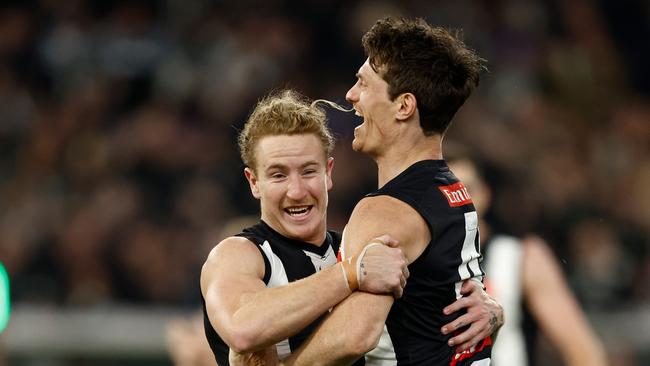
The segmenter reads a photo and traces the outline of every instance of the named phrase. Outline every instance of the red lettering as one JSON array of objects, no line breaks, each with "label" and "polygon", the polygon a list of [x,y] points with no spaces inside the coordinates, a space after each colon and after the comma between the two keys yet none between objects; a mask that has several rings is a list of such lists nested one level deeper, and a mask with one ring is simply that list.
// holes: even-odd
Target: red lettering
[{"label": "red lettering", "polygon": [[447,199],[450,206],[455,207],[466,205],[472,203],[471,197],[467,189],[462,182],[458,182],[451,185],[438,187],[440,191],[444,194]]}]

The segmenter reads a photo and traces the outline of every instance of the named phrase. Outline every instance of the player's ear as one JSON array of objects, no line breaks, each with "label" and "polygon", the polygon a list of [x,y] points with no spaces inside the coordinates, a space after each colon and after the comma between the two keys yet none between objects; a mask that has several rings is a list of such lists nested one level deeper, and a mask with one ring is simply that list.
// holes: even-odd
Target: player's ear
[{"label": "player's ear", "polygon": [[397,104],[397,109],[395,118],[399,121],[404,121],[409,119],[415,113],[417,106],[417,101],[414,94],[410,93],[403,93],[396,97],[395,101]]},{"label": "player's ear", "polygon": [[332,177],[332,172],[334,164],[334,158],[330,156],[327,160],[326,169],[326,176],[327,188],[328,192],[332,188],[333,184]]},{"label": "player's ear", "polygon": [[252,195],[257,199],[260,199],[260,194],[258,185],[258,181],[253,170],[248,167],[247,166],[244,170],[244,174],[249,184],[251,191]]}]

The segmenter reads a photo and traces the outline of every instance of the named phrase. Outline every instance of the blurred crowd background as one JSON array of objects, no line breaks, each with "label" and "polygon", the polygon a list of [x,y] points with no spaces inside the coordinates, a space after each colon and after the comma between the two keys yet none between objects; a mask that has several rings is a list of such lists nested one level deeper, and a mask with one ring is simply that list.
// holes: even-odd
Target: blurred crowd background
[{"label": "blurred crowd background", "polygon": [[[517,234],[535,232],[548,240],[562,264],[570,284],[588,314],[650,309],[650,3],[643,0],[531,0],[361,1],[339,0],[139,1],[26,0],[0,2],[0,260],[11,277],[12,307],[43,306],[52,310],[122,306],[196,309],[199,303],[198,274],[208,252],[223,236],[224,225],[235,218],[257,214],[258,208],[245,181],[234,139],[257,99],[274,89],[291,87],[313,99],[325,98],[341,103],[364,58],[359,39],[375,20],[386,15],[420,16],[435,24],[463,30],[465,41],[489,62],[480,87],[461,110],[446,137],[470,150],[484,163],[496,200],[489,217],[501,232]],[[330,199],[330,228],[341,229],[355,202],[376,185],[374,163],[350,150],[350,139],[357,117],[331,110],[330,123],[339,140],[335,155],[334,187]],[[8,364],[67,365],[98,364],[87,360],[29,361],[0,346]],[[629,365],[647,364],[650,351],[632,347],[624,354]]]}]

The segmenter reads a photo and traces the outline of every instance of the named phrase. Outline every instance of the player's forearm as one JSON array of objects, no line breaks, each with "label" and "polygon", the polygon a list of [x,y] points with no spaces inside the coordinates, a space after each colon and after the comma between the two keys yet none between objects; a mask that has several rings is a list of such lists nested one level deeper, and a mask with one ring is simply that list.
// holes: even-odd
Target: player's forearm
[{"label": "player's forearm", "polygon": [[593,350],[596,353],[587,353],[591,351],[583,351],[586,353],[582,354],[573,356],[566,360],[565,361],[567,365],[572,366],[580,366],[584,365],[597,366],[608,366],[607,358],[604,352],[600,349]]},{"label": "player's forearm", "polygon": [[324,347],[323,349],[327,348],[336,351],[334,354],[327,354],[326,359],[321,354],[309,352],[303,353],[292,353],[292,355],[285,360],[279,361],[278,366],[338,366],[351,365],[362,356],[361,356],[354,352],[350,352],[344,353],[342,348],[330,347]]},{"label": "player's forearm", "polygon": [[[550,340],[560,351],[565,362],[569,365],[607,365],[606,356],[602,345],[593,331],[579,304],[573,295],[564,278],[558,263],[546,243],[537,238],[529,238],[524,241],[523,284],[526,298],[532,312],[541,328]],[[544,272],[544,277],[538,274]]]},{"label": "player's forearm", "polygon": [[558,344],[563,358],[566,364],[570,366],[588,365],[593,366],[605,366],[608,364],[607,359],[603,345],[596,336],[585,323],[583,328],[573,329],[569,336],[564,339],[564,344]]},{"label": "player's forearm", "polygon": [[297,333],[346,297],[351,293],[347,285],[339,263],[307,278],[282,286],[242,296],[241,306],[232,317],[231,327],[236,329],[240,339],[238,352],[252,352],[276,343]]},{"label": "player's forearm", "polygon": [[556,294],[557,297],[555,305],[561,307],[562,311],[554,312],[559,325],[552,325],[547,321],[541,325],[551,340],[560,350],[563,358],[567,365],[575,366],[582,365],[604,366],[607,365],[607,361],[603,345],[591,328],[587,319],[576,301],[567,289],[564,293],[560,292]]},{"label": "player's forearm", "polygon": [[393,301],[391,296],[376,295],[360,292],[356,292],[334,308],[333,310],[304,344],[281,364],[286,365],[298,366],[317,365],[349,365],[369,351],[376,347],[383,329],[384,323]]}]

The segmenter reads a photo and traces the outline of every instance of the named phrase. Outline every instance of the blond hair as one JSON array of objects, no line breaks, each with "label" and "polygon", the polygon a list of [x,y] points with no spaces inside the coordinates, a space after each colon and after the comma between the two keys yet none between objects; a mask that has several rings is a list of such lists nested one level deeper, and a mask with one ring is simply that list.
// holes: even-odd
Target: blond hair
[{"label": "blond hair", "polygon": [[284,90],[270,94],[258,102],[239,135],[238,142],[241,158],[245,165],[254,170],[256,169],[255,150],[258,143],[263,137],[283,135],[314,134],[322,141],[325,157],[330,156],[334,146],[334,137],[326,124],[327,118],[324,110],[315,103],[310,104],[307,98],[292,90]]}]

